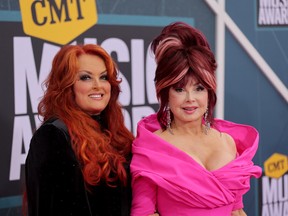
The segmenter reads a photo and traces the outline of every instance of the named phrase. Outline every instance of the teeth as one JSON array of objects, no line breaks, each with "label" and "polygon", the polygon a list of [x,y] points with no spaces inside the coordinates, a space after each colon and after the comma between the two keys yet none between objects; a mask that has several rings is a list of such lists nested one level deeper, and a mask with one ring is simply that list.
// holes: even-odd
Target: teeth
[{"label": "teeth", "polygon": [[96,94],[98,95],[90,95],[91,98],[101,98],[103,96],[100,94]]},{"label": "teeth", "polygon": [[196,108],[184,108],[184,110],[186,110],[191,111],[195,109]]}]

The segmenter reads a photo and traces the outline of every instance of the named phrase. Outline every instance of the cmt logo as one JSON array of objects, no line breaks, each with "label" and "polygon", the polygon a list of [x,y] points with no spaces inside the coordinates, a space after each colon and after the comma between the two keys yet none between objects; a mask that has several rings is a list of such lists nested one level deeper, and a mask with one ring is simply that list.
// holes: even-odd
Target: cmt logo
[{"label": "cmt logo", "polygon": [[269,157],[264,163],[265,175],[272,178],[278,178],[285,174],[288,170],[288,161],[287,156],[282,154],[276,153],[275,153]]},{"label": "cmt logo", "polygon": [[20,0],[20,8],[22,17],[22,21],[24,32],[28,35],[32,36],[52,42],[63,45],[68,43],[81,34],[90,28],[97,23],[98,18],[96,6],[96,0]]}]

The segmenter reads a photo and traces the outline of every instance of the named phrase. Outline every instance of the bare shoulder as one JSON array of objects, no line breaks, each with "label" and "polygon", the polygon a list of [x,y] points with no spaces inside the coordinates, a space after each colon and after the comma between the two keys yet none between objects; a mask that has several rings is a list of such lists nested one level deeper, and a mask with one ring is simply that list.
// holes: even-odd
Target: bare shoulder
[{"label": "bare shoulder", "polygon": [[221,135],[222,135],[224,139],[227,139],[225,140],[231,144],[234,144],[235,146],[235,142],[232,136],[227,133],[221,133]]},{"label": "bare shoulder", "polygon": [[227,133],[218,131],[218,130],[213,129],[214,134],[213,138],[216,140],[218,140],[218,145],[221,146],[222,150],[224,151],[235,158],[237,151],[236,144],[232,136]]},{"label": "bare shoulder", "polygon": [[232,150],[235,151],[236,151],[236,144],[232,136],[226,133],[221,133],[221,135],[226,143],[227,143],[227,147]]}]

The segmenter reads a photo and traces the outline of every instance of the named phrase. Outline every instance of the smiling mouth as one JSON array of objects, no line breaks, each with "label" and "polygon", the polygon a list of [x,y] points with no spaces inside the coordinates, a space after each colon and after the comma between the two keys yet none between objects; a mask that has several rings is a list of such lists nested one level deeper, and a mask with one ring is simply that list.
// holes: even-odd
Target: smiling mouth
[{"label": "smiling mouth", "polygon": [[92,94],[94,95],[89,95],[90,98],[102,98],[104,94]]},{"label": "smiling mouth", "polygon": [[196,107],[191,108],[193,107],[185,107],[187,108],[182,108],[186,111],[191,111],[196,110]]}]

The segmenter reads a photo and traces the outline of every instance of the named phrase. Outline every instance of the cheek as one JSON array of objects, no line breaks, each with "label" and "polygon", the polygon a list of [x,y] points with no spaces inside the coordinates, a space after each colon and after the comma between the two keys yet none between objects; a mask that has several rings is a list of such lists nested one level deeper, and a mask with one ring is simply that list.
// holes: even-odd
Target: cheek
[{"label": "cheek", "polygon": [[176,100],[174,99],[177,99],[177,97],[174,92],[170,89],[169,91],[168,98],[168,102],[170,103],[174,103],[172,102]]},{"label": "cheek", "polygon": [[112,84],[108,83],[105,85],[105,89],[106,93],[108,93],[111,97],[111,85]]},{"label": "cheek", "polygon": [[74,85],[73,90],[76,104],[79,106],[81,105],[81,102],[85,95],[89,90],[90,89],[86,87],[88,86],[82,85]]},{"label": "cheek", "polygon": [[169,105],[174,106],[172,105],[180,104],[184,102],[185,102],[185,95],[183,94],[178,94],[180,93],[175,94],[174,92],[171,92],[169,95],[168,99],[169,103]]},{"label": "cheek", "polygon": [[82,85],[78,84],[78,85],[75,84],[73,89],[74,91],[74,93],[76,96],[79,95],[86,93],[88,90],[89,92],[89,87],[86,85]]},{"label": "cheek", "polygon": [[201,99],[202,104],[207,107],[208,107],[209,103],[208,105],[209,102],[208,97],[208,93],[205,93]]}]

